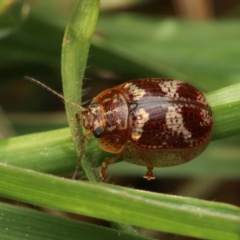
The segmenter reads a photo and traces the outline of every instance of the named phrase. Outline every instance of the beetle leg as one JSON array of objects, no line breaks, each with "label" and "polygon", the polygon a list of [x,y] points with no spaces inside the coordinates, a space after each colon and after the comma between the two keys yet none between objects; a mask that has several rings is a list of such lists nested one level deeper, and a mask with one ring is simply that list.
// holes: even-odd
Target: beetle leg
[{"label": "beetle leg", "polygon": [[112,157],[106,158],[102,164],[101,165],[100,171],[99,174],[101,179],[104,180],[106,171],[108,167],[108,165],[114,163],[121,155],[121,153],[117,154],[116,156]]},{"label": "beetle leg", "polygon": [[149,181],[155,179],[155,177],[153,173],[153,167],[147,167],[147,171],[145,175],[143,177]]}]

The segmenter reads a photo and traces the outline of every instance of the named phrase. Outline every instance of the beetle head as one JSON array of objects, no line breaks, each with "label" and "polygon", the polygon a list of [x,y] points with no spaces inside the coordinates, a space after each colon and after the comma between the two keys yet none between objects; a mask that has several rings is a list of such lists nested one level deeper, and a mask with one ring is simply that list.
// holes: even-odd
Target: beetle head
[{"label": "beetle head", "polygon": [[90,104],[86,110],[82,112],[83,124],[84,128],[87,130],[91,131],[96,138],[100,138],[102,135],[104,131],[104,128],[101,111],[101,105],[97,103],[94,102]]}]

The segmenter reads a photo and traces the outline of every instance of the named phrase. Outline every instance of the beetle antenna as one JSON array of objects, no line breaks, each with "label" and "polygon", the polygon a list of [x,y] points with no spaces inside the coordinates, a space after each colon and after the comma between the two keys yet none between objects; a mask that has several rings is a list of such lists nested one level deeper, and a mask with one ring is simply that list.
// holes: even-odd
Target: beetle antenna
[{"label": "beetle antenna", "polygon": [[37,84],[49,91],[53,94],[55,95],[66,102],[70,103],[71,104],[76,107],[82,111],[85,111],[86,109],[78,104],[69,99],[65,97],[61,94],[55,91],[43,83],[31,77],[25,76],[24,75],[24,79],[28,80]]}]

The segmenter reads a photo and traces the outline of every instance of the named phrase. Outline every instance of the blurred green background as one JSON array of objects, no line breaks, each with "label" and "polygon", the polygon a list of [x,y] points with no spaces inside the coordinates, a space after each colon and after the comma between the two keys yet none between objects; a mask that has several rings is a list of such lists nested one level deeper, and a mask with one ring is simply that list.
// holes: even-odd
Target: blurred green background
[{"label": "blurred green background", "polygon": [[[235,83],[240,82],[240,2],[235,0],[225,1],[197,0],[193,1],[181,0],[164,1],[158,0],[123,0],[119,1],[103,0],[101,4],[101,11],[96,31],[92,43],[85,76],[85,94],[83,101],[87,104],[90,100],[104,89],[134,78],[153,77],[163,77],[176,78],[187,81],[205,92],[215,90]],[[59,128],[67,126],[63,105],[61,100],[40,87],[23,79],[25,75],[33,77],[45,83],[58,92],[62,92],[61,81],[61,47],[64,30],[75,2],[74,0],[31,0],[27,1],[13,0],[1,0],[0,7],[0,138],[4,139],[13,136]],[[240,206],[240,147],[240,135],[222,140],[212,142],[206,151],[197,159],[185,165],[164,169],[156,169],[157,180],[148,182],[141,178],[144,171],[141,167],[124,163],[117,163],[109,168],[110,181],[122,185],[164,193],[169,193],[184,196],[188,196],[228,203]]]}]

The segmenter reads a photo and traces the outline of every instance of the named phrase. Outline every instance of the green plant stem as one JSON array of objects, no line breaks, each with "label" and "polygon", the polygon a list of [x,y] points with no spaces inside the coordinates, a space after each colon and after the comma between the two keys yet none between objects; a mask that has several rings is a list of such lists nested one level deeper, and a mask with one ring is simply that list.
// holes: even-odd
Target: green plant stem
[{"label": "green plant stem", "polygon": [[[67,26],[65,32],[62,45],[62,60],[61,64],[62,68],[62,72],[63,92],[65,97],[78,104],[81,105],[82,91],[82,82],[86,66],[91,39],[93,34],[98,16],[99,8],[99,0],[78,0],[72,13],[71,17]],[[82,130],[79,126],[79,122],[76,118],[76,114],[80,113],[80,109],[73,105],[67,101],[65,101],[65,105],[67,117],[69,124],[75,147],[78,153],[80,152],[82,140]]]},{"label": "green plant stem", "polygon": [[[76,4],[68,24],[65,31],[62,47],[62,79],[64,96],[74,102],[81,105],[82,89],[82,83],[86,66],[92,36],[94,32],[99,12],[99,0],[79,0]],[[81,114],[81,110],[67,101],[65,101],[65,105],[68,122],[76,151],[79,157],[83,140],[83,134],[81,125],[76,117],[76,114]],[[85,173],[89,180],[97,181],[98,175],[93,167],[82,157],[81,163]]]}]

